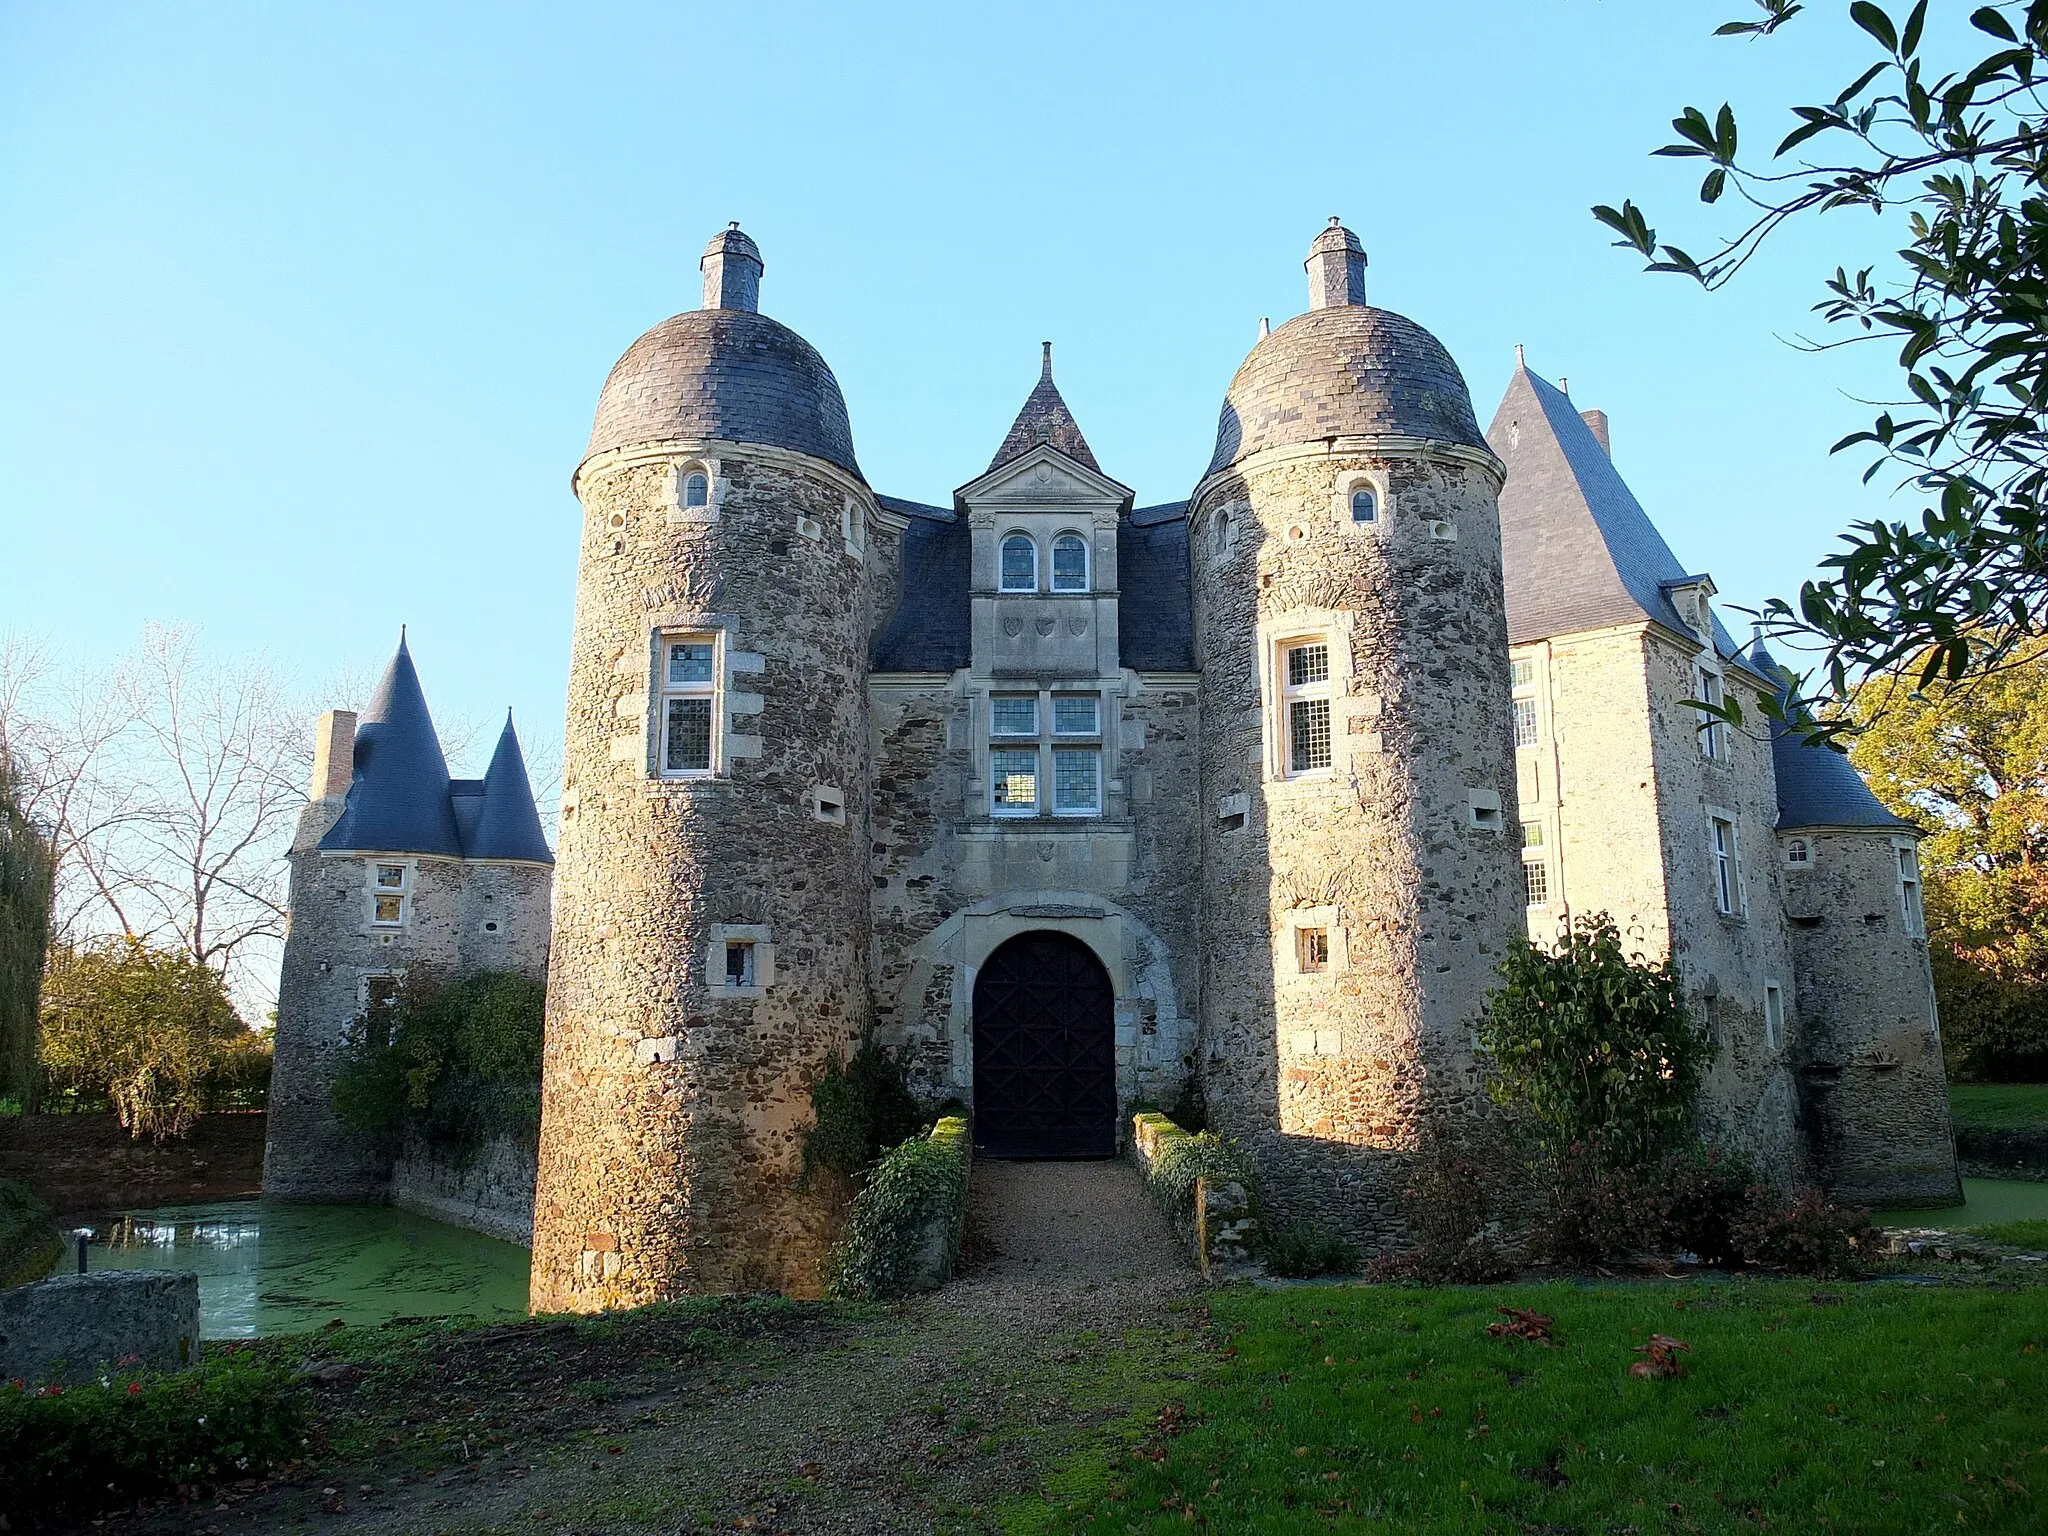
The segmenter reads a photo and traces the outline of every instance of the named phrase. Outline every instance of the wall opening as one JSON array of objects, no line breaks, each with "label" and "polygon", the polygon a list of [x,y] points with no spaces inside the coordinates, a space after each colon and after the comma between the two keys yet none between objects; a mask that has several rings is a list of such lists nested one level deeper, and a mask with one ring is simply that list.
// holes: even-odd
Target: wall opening
[{"label": "wall opening", "polygon": [[973,998],[974,1131],[977,1149],[985,1155],[1012,1158],[1108,1157],[1115,1155],[1117,1120],[1114,991],[1108,972],[1087,945],[1064,933],[1031,931],[1000,945],[978,969]]}]

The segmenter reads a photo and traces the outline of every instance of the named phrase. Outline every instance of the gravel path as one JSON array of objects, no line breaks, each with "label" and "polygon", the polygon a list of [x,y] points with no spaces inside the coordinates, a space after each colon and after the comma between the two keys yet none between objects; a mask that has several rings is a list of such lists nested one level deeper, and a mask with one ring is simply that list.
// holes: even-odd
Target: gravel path
[{"label": "gravel path", "polygon": [[928,1533],[997,1531],[999,1510],[1038,1499],[1048,1473],[1077,1451],[1138,1439],[1163,1405],[1181,1396],[1201,1363],[1200,1282],[1132,1168],[1121,1162],[983,1163],[973,1173],[965,1273],[943,1290],[871,1316],[748,1347],[680,1376],[673,1392],[594,1407],[588,1431],[518,1444],[510,1456],[422,1479],[357,1479],[345,1469],[158,1527],[181,1531],[620,1532]]}]

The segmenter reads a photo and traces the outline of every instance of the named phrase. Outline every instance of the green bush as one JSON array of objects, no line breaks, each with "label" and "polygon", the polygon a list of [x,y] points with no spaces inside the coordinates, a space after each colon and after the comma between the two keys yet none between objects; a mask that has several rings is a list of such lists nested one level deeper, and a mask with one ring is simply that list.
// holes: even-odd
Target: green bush
[{"label": "green bush", "polygon": [[843,1064],[836,1056],[829,1059],[812,1092],[814,1122],[804,1138],[803,1159],[805,1177],[822,1167],[854,1178],[887,1150],[916,1135],[931,1122],[910,1091],[902,1062],[868,1037]]},{"label": "green bush", "polygon": [[131,1134],[161,1140],[185,1135],[204,1108],[212,1085],[251,1038],[231,1004],[219,974],[182,952],[155,948],[133,938],[116,938],[53,953],[41,997],[41,1063],[49,1090],[78,1104],[108,1101]]},{"label": "green bush", "polygon": [[533,1146],[538,1134],[545,989],[538,981],[512,973],[480,972],[449,980],[422,969],[410,972],[391,997],[374,1002],[352,1028],[331,1096],[342,1124],[393,1151],[413,1134],[435,1149],[467,1159],[497,1135],[511,1135]]},{"label": "green bush", "polygon": [[1545,1156],[1557,1160],[1570,1151],[1605,1168],[1642,1168],[1684,1139],[1692,1125],[1700,1080],[1714,1053],[1703,1031],[1688,1017],[1675,968],[1625,951],[1622,935],[1605,913],[1577,918],[1552,950],[1516,939],[1498,969],[1502,985],[1490,995],[1477,1033],[1487,1058],[1489,1095],[1518,1116]]},{"label": "green bush", "polygon": [[306,1396],[278,1367],[262,1365],[246,1354],[225,1352],[187,1371],[168,1375],[118,1374],[98,1383],[69,1387],[0,1383],[0,1467],[4,1467],[9,1518],[35,1524],[70,1524],[101,1509],[229,1480],[261,1476],[301,1454],[310,1411]]},{"label": "green bush", "polygon": [[1335,1233],[1310,1223],[1296,1222],[1266,1235],[1263,1244],[1263,1257],[1268,1270],[1281,1276],[1303,1278],[1321,1275],[1355,1273],[1360,1265],[1357,1250]]},{"label": "green bush", "polygon": [[930,1266],[933,1235],[938,1233],[944,1249],[937,1256],[945,1273],[957,1262],[965,1219],[971,1151],[968,1122],[951,1116],[939,1122],[928,1136],[911,1138],[888,1150],[871,1168],[853,1204],[848,1223],[832,1261],[830,1294],[847,1299],[878,1300],[901,1297],[917,1284]]},{"label": "green bush", "polygon": [[0,1179],[0,1288],[24,1283],[46,1276],[64,1251],[64,1241],[49,1207],[25,1185],[17,1181]]},{"label": "green bush", "polygon": [[1174,1218],[1182,1217],[1192,1209],[1198,1179],[1208,1179],[1211,1183],[1234,1182],[1243,1186],[1256,1202],[1256,1186],[1251,1167],[1233,1144],[1215,1132],[1189,1133],[1162,1114],[1145,1117],[1160,1133],[1146,1170],[1146,1188]]},{"label": "green bush", "polygon": [[1878,1252],[1879,1233],[1872,1227],[1867,1211],[1837,1207],[1816,1189],[1801,1190],[1789,1201],[1781,1201],[1774,1191],[1759,1187],[1749,1210],[1735,1226],[1734,1237],[1743,1257],[1751,1263],[1781,1268],[1796,1274],[1835,1278],[1854,1278]]}]

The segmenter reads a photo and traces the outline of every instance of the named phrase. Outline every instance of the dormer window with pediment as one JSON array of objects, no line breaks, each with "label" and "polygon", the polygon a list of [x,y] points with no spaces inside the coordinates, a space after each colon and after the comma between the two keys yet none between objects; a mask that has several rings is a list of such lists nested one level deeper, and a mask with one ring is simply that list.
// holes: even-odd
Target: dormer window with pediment
[{"label": "dormer window with pediment", "polygon": [[1089,588],[1088,549],[1087,540],[1078,533],[1066,532],[1055,537],[1052,546],[1052,590],[1057,593],[1071,593],[1086,592]]}]

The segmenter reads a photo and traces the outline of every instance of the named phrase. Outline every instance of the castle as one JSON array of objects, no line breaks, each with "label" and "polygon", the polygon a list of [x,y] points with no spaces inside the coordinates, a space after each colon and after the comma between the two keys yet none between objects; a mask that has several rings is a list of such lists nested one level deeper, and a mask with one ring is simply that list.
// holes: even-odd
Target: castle
[{"label": "castle", "polygon": [[[1736,698],[1754,722],[1781,675],[1761,646],[1738,647],[1714,613],[1714,582],[1676,559],[1611,463],[1607,421],[1520,366],[1485,434],[1456,364],[1426,329],[1365,301],[1365,253],[1334,219],[1309,252],[1309,310],[1262,336],[1227,388],[1212,459],[1187,501],[1144,506],[1102,467],[1052,379],[1051,356],[989,464],[940,507],[877,494],[862,476],[837,382],[815,349],[759,310],[761,253],[734,225],[703,255],[704,305],[649,330],[611,370],[573,486],[583,517],[552,928],[531,1295],[537,1309],[600,1310],[699,1290],[816,1290],[841,1211],[799,1175],[811,1083],[868,1031],[903,1054],[923,1095],[972,1105],[977,1146],[998,1157],[1111,1155],[1133,1104],[1204,1100],[1209,1121],[1249,1151],[1274,1214],[1323,1222],[1376,1251],[1400,1239],[1402,1170],[1428,1128],[1484,1114],[1474,1023],[1511,935],[1550,939],[1565,916],[1606,910],[1679,970],[1720,1049],[1705,1092],[1709,1131],[1781,1173],[1863,1201],[1942,1203],[1958,1194],[1911,826],[1887,814],[1843,758],[1788,734],[1712,720],[1687,701]],[[382,863],[418,857],[417,922],[431,922],[433,850],[352,810],[379,770],[360,750],[346,809],[294,869],[336,905],[294,909],[292,955],[369,933]],[[290,1054],[347,1028],[345,983],[314,996],[289,957],[279,1031],[280,1083]],[[522,923],[546,905],[543,859],[520,861]]]}]

